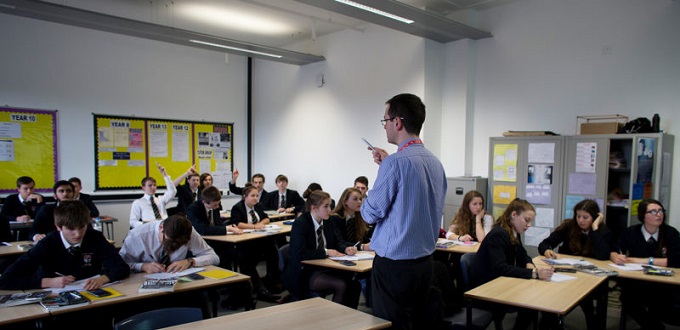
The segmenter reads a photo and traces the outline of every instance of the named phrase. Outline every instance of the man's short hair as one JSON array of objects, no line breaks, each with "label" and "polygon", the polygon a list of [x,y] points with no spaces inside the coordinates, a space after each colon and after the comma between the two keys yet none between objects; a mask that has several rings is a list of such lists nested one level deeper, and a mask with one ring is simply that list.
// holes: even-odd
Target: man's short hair
[{"label": "man's short hair", "polygon": [[265,177],[264,175],[260,173],[257,173],[253,175],[251,181],[254,181],[254,179],[259,177],[262,178],[262,182],[264,183],[265,181]]},{"label": "man's short hair", "polygon": [[156,183],[156,182],[155,178],[151,177],[144,177],[141,182],[142,187],[143,186],[145,185],[147,181],[151,181],[155,183]]},{"label": "man's short hair", "polygon": [[36,184],[35,183],[35,182],[31,177],[27,176],[22,176],[18,178],[16,182],[17,186],[17,188],[20,188],[22,184],[23,185],[28,185],[32,183]]},{"label": "man's short hair", "polygon": [[199,186],[200,184],[200,175],[197,173],[192,173],[186,176],[188,177],[185,178],[185,182],[188,186],[189,183],[189,180],[193,177],[198,177],[199,179]]},{"label": "man's short hair", "polygon": [[254,189],[255,191],[259,190],[255,187],[251,185],[249,186],[247,186],[242,190],[242,194],[244,198],[250,194]]},{"label": "man's short hair", "polygon": [[355,179],[354,184],[356,184],[358,182],[364,184],[367,188],[368,186],[369,180],[364,176],[360,176]]},{"label": "man's short hair", "polygon": [[81,180],[77,177],[73,177],[69,179],[68,178],[68,182],[73,183],[75,182],[79,184],[78,185],[82,186],[82,184]]},{"label": "man's short hair", "polygon": [[207,203],[209,203],[216,202],[221,200],[221,196],[220,192],[218,188],[214,186],[204,188],[201,192],[201,200]]},{"label": "man's short hair", "polygon": [[163,244],[165,251],[170,254],[189,242],[193,228],[191,223],[184,214],[174,214],[163,221],[163,233],[165,238]]},{"label": "man's short hair", "polygon": [[385,103],[389,105],[388,114],[391,118],[395,117],[399,117],[404,125],[406,131],[411,134],[419,135],[426,116],[425,110],[425,106],[419,97],[412,94],[400,94],[393,97]]},{"label": "man's short hair", "polygon": [[79,229],[91,223],[90,212],[88,208],[81,201],[61,201],[54,209],[54,217],[55,225],[60,228],[65,227],[69,229]]},{"label": "man's short hair", "polygon": [[[72,183],[68,181],[64,180],[60,180],[56,182],[53,187],[53,193],[56,195],[57,191],[57,189],[61,186],[70,186],[73,192],[75,189]],[[55,197],[56,200],[56,196]]]},{"label": "man's short hair", "polygon": [[288,179],[285,175],[281,174],[276,177],[275,182],[278,183],[280,181],[286,181],[284,182],[288,183]]}]

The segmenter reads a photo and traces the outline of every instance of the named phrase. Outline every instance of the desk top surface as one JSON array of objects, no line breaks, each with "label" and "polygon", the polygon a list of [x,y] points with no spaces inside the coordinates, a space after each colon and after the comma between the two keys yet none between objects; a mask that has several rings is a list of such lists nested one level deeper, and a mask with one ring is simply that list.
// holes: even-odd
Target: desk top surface
[{"label": "desk top surface", "polygon": [[[0,325],[3,325],[18,322],[41,318],[49,316],[49,312],[43,308],[39,303],[32,303],[34,304],[29,304],[17,306],[0,308]],[[24,291],[14,291],[0,290],[0,294],[6,294],[20,293]]]},{"label": "desk top surface", "polygon": [[[477,244],[471,245],[466,244],[462,245],[457,244],[453,244],[445,248],[437,247],[436,250],[445,252],[462,254],[472,252],[477,252],[479,248],[480,244],[480,243],[477,242]],[[438,243],[444,240],[445,239],[440,238],[439,240],[438,238]]]},{"label": "desk top surface", "polygon": [[27,250],[23,250],[18,247],[21,245],[33,244],[33,242],[28,240],[24,241],[8,242],[12,246],[8,246],[0,245],[0,257],[5,256],[13,255],[22,254],[26,253]]},{"label": "desk top surface", "polygon": [[465,297],[520,307],[562,315],[566,315],[570,311],[587,295],[609,277],[603,276],[597,276],[580,272],[566,274],[577,278],[576,279],[560,282],[549,282],[541,280],[504,277],[500,277],[469,291],[465,292]]},{"label": "desk top surface", "polygon": [[205,240],[212,241],[216,241],[232,243],[238,243],[251,240],[269,236],[273,235],[277,235],[286,234],[290,233],[292,229],[292,225],[287,225],[282,222],[272,222],[272,224],[278,225],[281,229],[275,232],[259,231],[255,231],[238,235],[234,234],[222,235],[208,235],[202,236]]},{"label": "desk top surface", "polygon": [[183,329],[224,329],[227,324],[229,328],[238,329],[262,329],[274,327],[284,329],[312,330],[323,329],[382,329],[391,327],[390,322],[348,307],[320,298],[314,298],[235,314],[227,315],[167,328],[176,330]]},{"label": "desk top surface", "polygon": [[355,272],[360,273],[368,272],[372,270],[373,260],[363,260],[353,261],[357,264],[353,266],[346,266],[341,264],[337,261],[332,260],[328,258],[323,259],[303,260],[302,263],[304,264],[316,266],[342,270]]}]

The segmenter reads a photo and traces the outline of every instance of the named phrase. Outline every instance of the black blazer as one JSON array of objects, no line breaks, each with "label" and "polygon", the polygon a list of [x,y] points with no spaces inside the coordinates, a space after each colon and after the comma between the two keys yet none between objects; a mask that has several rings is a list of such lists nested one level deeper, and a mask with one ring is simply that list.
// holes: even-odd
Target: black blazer
[{"label": "black blazer", "polygon": [[200,201],[201,199],[201,192],[200,187],[197,192],[196,200],[193,197],[193,193],[188,185],[184,184],[177,187],[177,193],[176,193],[178,201],[177,207],[178,211],[182,212],[186,214],[188,211],[188,207],[195,201]]},{"label": "black blazer", "polygon": [[4,216],[9,221],[16,221],[16,218],[28,214],[34,220],[40,208],[45,205],[44,200],[41,204],[35,203],[29,205],[25,205],[19,201],[19,194],[13,194],[6,197],[3,204],[2,208],[0,211],[0,215]]},{"label": "black blazer", "polygon": [[[248,221],[246,207],[243,200],[234,205],[231,210],[231,218],[229,222],[230,224],[247,223]],[[261,205],[258,202],[253,208],[259,217],[260,221],[269,217],[264,211]]]},{"label": "black blazer", "polygon": [[532,262],[520,240],[518,245],[511,245],[510,235],[503,228],[496,226],[486,235],[473,259],[470,272],[471,289],[501,276],[530,279],[533,271],[525,266]]},{"label": "black blazer", "polygon": [[226,223],[221,219],[219,210],[215,209],[212,213],[214,226],[213,224],[211,227],[205,207],[202,201],[195,201],[187,209],[187,216],[197,233],[201,235],[226,235],[227,232]]},{"label": "black blazer", "polygon": [[[365,243],[369,243],[373,231],[370,226],[367,231],[361,239],[357,238],[355,233],[351,233],[347,232],[347,221],[343,218],[336,215],[332,215],[328,220],[330,222],[334,222],[334,224],[338,229],[341,234],[343,239],[348,247],[349,246],[356,244],[360,239],[362,244]],[[354,219],[357,221],[364,221],[362,220]]]},{"label": "black blazer", "polygon": [[[304,211],[305,202],[296,190],[287,189],[285,195],[285,208],[294,207],[293,213],[298,213]],[[265,210],[277,210],[279,207],[279,190],[268,192],[266,200],[263,205]]]},{"label": "black blazer", "polygon": [[35,218],[30,231],[29,232],[29,239],[32,240],[34,235],[39,234],[48,234],[52,232],[52,231],[56,231],[56,227],[54,223],[54,210],[56,207],[56,203],[52,203],[41,207],[38,213]]},{"label": "black blazer", "polygon": [[[282,281],[287,290],[296,297],[302,299],[307,296],[309,279],[311,272],[303,269],[301,261],[305,260],[322,259],[326,258],[326,254],[324,249],[317,249],[317,243],[313,220],[309,212],[306,212],[295,220],[291,231],[288,261],[282,275]],[[343,254],[347,246],[344,241],[338,229],[333,222],[326,220],[323,221],[324,235],[326,239],[326,248],[337,250]]]},{"label": "black blazer", "polygon": [[580,237],[582,247],[590,242],[591,247],[591,251],[585,254],[581,253],[577,254],[571,248],[569,244],[569,234],[574,226],[578,226],[574,220],[567,219],[546,238],[538,246],[539,255],[544,255],[546,250],[550,249],[554,249],[559,246],[559,253],[595,258],[599,260],[609,260],[611,247],[611,234],[609,230],[603,226],[596,231],[590,230],[587,235],[583,234]]},{"label": "black blazer", "polygon": [[98,209],[94,203],[90,195],[89,195],[81,193],[80,192],[79,199],[77,199],[87,206],[90,211],[90,216],[94,218],[99,216],[100,214],[99,210]]},{"label": "black blazer", "polygon": [[633,225],[625,229],[617,241],[612,246],[612,252],[623,252],[631,257],[642,258],[654,257],[655,258],[667,258],[668,267],[680,267],[680,233],[673,227],[663,223],[659,229],[658,241],[655,244],[651,245],[645,240],[641,230],[642,224]]}]

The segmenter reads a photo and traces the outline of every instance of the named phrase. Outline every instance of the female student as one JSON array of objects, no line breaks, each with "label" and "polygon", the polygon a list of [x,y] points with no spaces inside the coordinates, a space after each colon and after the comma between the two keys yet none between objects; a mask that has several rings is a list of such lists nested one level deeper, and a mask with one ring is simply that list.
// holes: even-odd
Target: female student
[{"label": "female student", "polygon": [[[667,267],[680,267],[680,233],[675,228],[665,224],[665,209],[659,201],[651,199],[646,199],[639,202],[637,216],[641,223],[627,228],[621,235],[617,243],[613,245],[610,258],[615,264],[634,263]],[[678,312],[671,310],[673,305],[677,305],[679,293],[676,287],[648,281],[619,281],[622,289],[621,301],[626,310],[643,329],[663,329],[662,319],[667,321],[671,318],[675,318],[674,323],[677,322]]]},{"label": "female student", "polygon": [[[313,182],[309,184],[307,189],[303,192],[302,197],[305,201],[306,201],[311,192],[319,190],[319,191],[323,191],[323,188],[318,183],[314,182]],[[335,209],[336,205],[335,200],[331,199],[331,210]],[[310,210],[306,210],[304,211],[308,211]]]},{"label": "female student", "polygon": [[340,231],[343,239],[348,245],[352,245],[357,247],[359,251],[368,250],[371,233],[368,226],[363,220],[360,211],[363,195],[358,189],[352,188],[346,188],[343,192],[340,198],[340,202],[334,210],[332,215],[329,220],[335,224]]},{"label": "female student", "polygon": [[330,205],[331,199],[328,193],[321,191],[312,191],[307,200],[310,211],[304,213],[296,219],[293,225],[290,239],[289,258],[283,273],[282,278],[284,285],[293,296],[298,299],[306,299],[309,295],[309,291],[324,292],[333,292],[332,301],[357,309],[360,291],[360,284],[352,278],[351,272],[338,271],[322,268],[302,267],[302,260],[323,259],[329,257],[337,257],[346,255],[354,255],[358,250],[352,246],[347,247],[339,231],[333,222],[326,221],[330,216],[331,210]]},{"label": "female student", "polygon": [[[470,270],[470,279],[471,287],[479,286],[501,276],[530,279],[549,280],[553,273],[552,267],[546,267],[536,268],[521,242],[520,235],[528,229],[535,217],[535,209],[528,201],[520,199],[514,199],[507,207],[503,213],[498,219],[491,231],[487,234],[473,260]],[[515,329],[526,328],[534,318],[533,312],[519,309]],[[498,321],[504,317],[504,310],[491,307],[494,312],[494,317]]]},{"label": "female student", "polygon": [[[280,270],[278,266],[278,251],[274,240],[272,236],[241,243],[238,250],[240,263],[244,273],[250,277],[258,299],[271,302],[281,298],[272,294],[261,281],[256,267],[262,255],[266,261],[267,269],[267,276],[265,280],[269,285],[271,290],[279,291],[277,287],[280,281]],[[253,186],[248,186],[243,189],[243,199],[232,207],[230,224],[236,225],[240,229],[244,230],[247,229],[254,230],[263,229],[270,221],[258,200],[259,196],[257,188]]]},{"label": "female student", "polygon": [[[611,248],[611,234],[603,222],[603,215],[600,211],[599,207],[594,200],[586,199],[576,204],[573,210],[574,218],[566,220],[552,232],[550,236],[543,240],[538,246],[538,250],[540,254],[548,258],[557,258],[558,256],[554,249],[559,246],[559,252],[564,254],[594,258],[600,260],[607,260],[609,257],[609,252]],[[583,299],[580,305],[585,315],[587,327],[589,329],[596,329],[593,298],[589,298]]]},{"label": "female student", "polygon": [[452,221],[452,223],[446,235],[446,239],[462,241],[464,242],[471,241],[477,241],[481,242],[491,229],[493,222],[493,217],[485,212],[484,207],[484,198],[480,192],[472,190],[465,194],[463,201],[459,210]]},{"label": "female student", "polygon": [[[211,174],[207,173],[202,173],[199,177],[199,184],[198,191],[201,192],[205,188],[213,186],[213,178]],[[216,210],[221,211],[223,210],[223,208],[221,202]],[[200,193],[199,195],[199,200],[200,198]]]}]

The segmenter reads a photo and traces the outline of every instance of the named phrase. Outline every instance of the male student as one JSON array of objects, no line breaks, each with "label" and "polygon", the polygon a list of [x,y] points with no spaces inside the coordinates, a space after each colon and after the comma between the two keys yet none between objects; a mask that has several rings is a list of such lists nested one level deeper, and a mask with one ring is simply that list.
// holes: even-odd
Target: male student
[{"label": "male student", "polygon": [[287,189],[288,183],[288,178],[284,175],[280,174],[276,178],[275,182],[278,189],[279,190],[271,192],[268,194],[264,208],[266,210],[276,210],[280,213],[293,213],[297,214],[302,212],[304,209],[305,202],[296,190]]},{"label": "male student", "polygon": [[74,189],[74,193],[73,200],[78,200],[87,206],[90,211],[90,217],[94,218],[98,217],[100,213],[98,209],[89,195],[81,193],[82,185],[81,180],[77,177],[73,177],[68,180],[72,185]]},{"label": "male student", "polygon": [[355,179],[353,187],[361,192],[364,198],[365,198],[368,190],[368,181],[367,177],[364,176],[360,176]]},{"label": "male student", "polygon": [[[265,179],[264,175],[260,173],[255,173],[252,177],[250,184],[258,189],[258,203],[262,203],[260,204],[264,206],[268,193],[264,188]],[[232,179],[229,183],[229,189],[231,193],[241,196],[245,187],[236,187],[236,181],[239,175],[238,169],[234,169],[232,173]]]},{"label": "male student", "polygon": [[107,283],[121,280],[127,278],[131,272],[112,244],[108,242],[101,232],[88,228],[91,221],[89,211],[85,205],[77,201],[62,201],[54,210],[54,217],[57,230],[49,234],[15,262],[0,276],[0,288],[7,290],[22,290],[46,288],[61,288],[78,280],[87,279],[83,287],[87,290],[92,290],[98,288]]},{"label": "male student", "polygon": [[[177,210],[186,214],[188,208],[192,203],[201,199],[201,191],[199,190],[200,176],[195,170],[195,165],[193,165],[186,173],[174,180],[174,183],[177,188],[177,200],[178,198]],[[180,184],[182,180],[185,180],[185,184]]]},{"label": "male student", "polygon": [[210,265],[219,265],[220,259],[217,254],[193,228],[187,217],[181,214],[176,214],[164,220],[144,223],[128,234],[119,253],[123,259],[128,265],[130,270],[137,272],[155,273],[164,272],[179,272],[191,267],[200,267]]},{"label": "male student", "polygon": [[[35,182],[31,177],[23,176],[17,179],[16,183],[18,193],[7,196],[0,211],[0,221],[4,223],[7,222],[6,226],[8,229],[10,221],[16,221],[25,223],[35,218],[36,215],[40,207],[44,206],[43,196],[39,194],[34,193]],[[19,237],[19,240],[24,240],[28,239],[28,231],[24,231]]]},{"label": "male student", "polygon": [[166,209],[167,204],[174,198],[177,190],[171,178],[167,173],[165,168],[161,165],[157,163],[158,169],[163,176],[166,184],[166,191],[163,196],[159,198],[155,196],[156,190],[156,180],[151,177],[144,177],[141,182],[144,196],[134,201],[131,208],[129,221],[131,230],[136,228],[142,225],[144,221],[162,220],[168,217]]},{"label": "male student", "polygon": [[194,202],[188,206],[186,214],[188,218],[191,222],[195,230],[201,235],[226,235],[228,231],[239,235],[243,232],[237,226],[227,225],[227,221],[223,221],[218,210],[221,199],[220,191],[215,186],[211,186],[204,189],[202,193],[202,200]]},{"label": "male student", "polygon": [[54,210],[61,202],[73,200],[73,196],[74,190],[73,186],[69,181],[61,180],[55,183],[53,187],[53,196],[55,200],[55,203],[45,205],[41,208],[36,216],[28,236],[35,242],[40,240],[50,233],[56,230],[55,223]]}]

